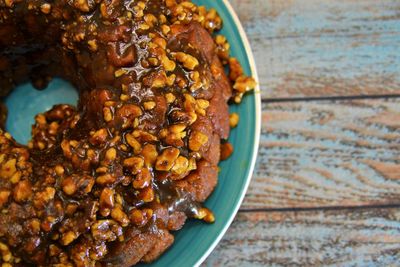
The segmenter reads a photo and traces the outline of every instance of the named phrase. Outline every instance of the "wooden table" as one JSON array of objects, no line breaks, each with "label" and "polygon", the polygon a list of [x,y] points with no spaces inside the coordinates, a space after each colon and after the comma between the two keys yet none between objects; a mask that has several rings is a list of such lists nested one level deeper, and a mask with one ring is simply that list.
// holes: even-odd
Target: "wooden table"
[{"label": "wooden table", "polygon": [[203,265],[208,266],[263,266],[267,265],[304,266],[336,265],[345,266],[400,266],[400,0],[231,0],[244,26],[252,45],[259,71],[263,100],[263,124],[258,160],[251,184],[244,202],[234,222],[221,242]]}]

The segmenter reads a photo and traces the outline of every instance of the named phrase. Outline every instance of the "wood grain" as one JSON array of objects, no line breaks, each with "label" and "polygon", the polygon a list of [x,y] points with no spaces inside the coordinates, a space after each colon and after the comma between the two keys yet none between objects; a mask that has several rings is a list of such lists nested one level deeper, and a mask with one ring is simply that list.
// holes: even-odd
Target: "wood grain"
[{"label": "wood grain", "polygon": [[300,207],[352,206],[373,205],[400,204],[400,99],[369,99],[367,100],[315,101],[307,102],[288,102],[263,104],[262,133],[257,165],[246,197],[241,209],[268,209]]},{"label": "wood grain", "polygon": [[325,211],[275,212],[239,213],[224,238],[202,266],[313,266],[398,266],[400,258],[400,209],[372,209],[368,210],[341,210]]},{"label": "wood grain", "polygon": [[400,95],[400,2],[395,0],[230,0],[244,25],[254,51],[260,78],[263,99],[286,99],[290,102],[279,102],[264,101],[262,133],[258,160],[251,185],[237,217],[222,241],[202,266],[398,266],[400,261],[400,98],[352,100],[289,101],[295,98],[323,98],[328,97]]},{"label": "wood grain", "polygon": [[257,64],[262,92],[263,99],[278,98],[365,95],[400,94],[400,16],[400,1],[394,0],[292,0],[288,1],[274,0],[229,0],[238,14],[250,40]]}]

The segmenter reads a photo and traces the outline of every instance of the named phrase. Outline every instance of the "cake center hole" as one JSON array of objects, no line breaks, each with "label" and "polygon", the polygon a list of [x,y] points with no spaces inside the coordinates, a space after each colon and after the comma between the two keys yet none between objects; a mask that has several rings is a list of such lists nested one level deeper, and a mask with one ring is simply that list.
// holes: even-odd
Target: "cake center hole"
[{"label": "cake center hole", "polygon": [[34,124],[34,118],[38,113],[42,113],[47,111],[57,104],[70,104],[76,106],[78,99],[78,92],[71,84],[61,79],[56,78],[51,81],[46,89],[42,90],[37,90],[29,83],[19,85],[3,100],[8,110],[8,115],[6,123],[6,129],[13,137],[16,141],[22,144],[27,144],[31,138],[32,125]]}]

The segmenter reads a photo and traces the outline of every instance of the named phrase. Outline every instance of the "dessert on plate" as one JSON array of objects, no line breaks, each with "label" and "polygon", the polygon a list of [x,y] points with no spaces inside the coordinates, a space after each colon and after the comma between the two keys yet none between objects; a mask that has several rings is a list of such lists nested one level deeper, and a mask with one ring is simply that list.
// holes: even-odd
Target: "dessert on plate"
[{"label": "dessert on plate", "polygon": [[[255,87],[254,79],[245,76],[237,60],[229,57],[229,45],[225,37],[213,34],[222,27],[222,20],[214,9],[207,10],[188,1],[164,0],[52,0],[0,0],[0,95],[4,97],[18,84],[29,81],[37,88],[45,88],[52,77],[60,77],[69,81],[78,89],[80,97],[77,107],[61,104],[42,114],[37,114],[32,130],[32,139],[28,145],[18,144],[6,130],[0,130],[0,262],[5,266],[130,266],[140,262],[151,262],[160,256],[173,242],[174,238],[171,232],[179,230],[188,218],[200,219],[210,223],[214,221],[214,214],[202,205],[217,184],[218,162],[228,157],[233,148],[227,141],[230,128],[236,126],[238,119],[236,114],[229,115],[228,101],[239,103],[244,94]],[[229,67],[229,75],[225,74],[224,65]]]}]

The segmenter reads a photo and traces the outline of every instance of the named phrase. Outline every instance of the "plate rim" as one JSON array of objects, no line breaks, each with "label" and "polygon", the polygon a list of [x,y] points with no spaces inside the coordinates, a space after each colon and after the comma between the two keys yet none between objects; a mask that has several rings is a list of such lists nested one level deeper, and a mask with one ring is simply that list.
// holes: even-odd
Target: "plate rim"
[{"label": "plate rim", "polygon": [[250,183],[252,179],[259,148],[260,137],[261,131],[261,95],[259,79],[256,65],[254,57],[251,46],[243,27],[235,11],[229,1],[230,0],[222,0],[222,2],[225,6],[229,14],[232,18],[236,26],[245,49],[245,53],[250,67],[251,75],[255,80],[257,85],[254,89],[255,111],[255,126],[254,137],[253,152],[250,163],[249,168],[249,174],[246,178],[246,182],[243,188],[237,204],[223,228],[204,254],[202,255],[194,266],[197,267],[206,260],[206,259],[211,253],[219,243],[229,228],[237,214],[240,207],[243,201],[247,191]]}]

